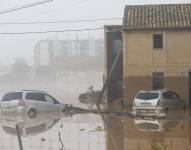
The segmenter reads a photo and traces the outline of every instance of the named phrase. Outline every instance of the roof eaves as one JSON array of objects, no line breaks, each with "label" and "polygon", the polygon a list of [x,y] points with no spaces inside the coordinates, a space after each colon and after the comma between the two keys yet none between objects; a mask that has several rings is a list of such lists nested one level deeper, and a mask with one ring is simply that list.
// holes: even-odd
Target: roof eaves
[{"label": "roof eaves", "polygon": [[162,30],[177,31],[183,31],[187,30],[191,31],[191,27],[186,27],[182,28],[178,27],[170,28],[132,28],[122,27],[122,30],[125,31],[153,31]]}]

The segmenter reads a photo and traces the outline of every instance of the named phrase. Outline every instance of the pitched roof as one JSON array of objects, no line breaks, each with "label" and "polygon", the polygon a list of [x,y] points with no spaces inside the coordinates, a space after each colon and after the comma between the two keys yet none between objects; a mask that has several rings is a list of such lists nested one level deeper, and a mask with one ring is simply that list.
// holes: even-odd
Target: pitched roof
[{"label": "pitched roof", "polygon": [[191,29],[191,4],[161,4],[159,5],[127,5],[125,8],[124,16],[123,21],[123,28],[127,30],[137,30],[166,29]]}]

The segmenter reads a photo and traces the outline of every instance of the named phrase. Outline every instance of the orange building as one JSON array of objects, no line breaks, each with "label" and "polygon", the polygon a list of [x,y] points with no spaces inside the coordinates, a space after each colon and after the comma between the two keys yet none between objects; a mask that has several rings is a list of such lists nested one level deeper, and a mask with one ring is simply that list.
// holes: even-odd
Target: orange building
[{"label": "orange building", "polygon": [[[123,23],[120,29],[118,28],[118,33],[122,34],[121,38],[122,44],[122,56],[121,60],[123,61],[122,65],[116,66],[122,69],[122,74],[123,98],[131,107],[132,101],[138,90],[146,90],[166,88],[171,89],[178,93],[186,102],[191,102],[191,4],[161,4],[159,5],[127,5],[125,8]],[[108,58],[112,52],[111,48],[108,48],[109,43],[106,42],[106,46],[105,50],[107,55],[105,55],[107,66],[109,59],[116,59],[114,58]],[[116,31],[116,26],[105,26],[105,32],[106,40],[108,39],[108,31],[113,31],[113,35]],[[119,72],[115,72],[112,76],[116,76]],[[110,82],[115,82],[115,78],[111,78],[114,80]],[[114,42],[111,44],[115,44],[115,40]]]}]

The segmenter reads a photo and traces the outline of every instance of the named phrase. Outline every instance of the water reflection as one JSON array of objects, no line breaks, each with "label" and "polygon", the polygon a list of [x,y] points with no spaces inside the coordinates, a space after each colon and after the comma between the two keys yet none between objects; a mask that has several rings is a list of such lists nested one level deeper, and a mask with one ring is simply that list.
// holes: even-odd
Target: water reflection
[{"label": "water reflection", "polygon": [[16,129],[16,125],[18,125],[18,130],[22,140],[24,150],[191,150],[191,122],[189,113],[181,117],[177,114],[178,117],[152,118],[135,118],[127,115],[127,113],[117,112],[105,113],[101,114],[102,118],[97,114],[81,114],[73,115],[70,117],[66,117],[57,113],[49,112],[42,112],[32,119],[25,114],[18,116],[11,114],[3,115],[0,121],[1,128],[0,131],[0,150],[19,150],[19,146]]},{"label": "water reflection", "polygon": [[38,115],[34,118],[31,119],[28,115],[24,113],[20,116],[15,115],[11,114],[4,115],[3,118],[0,123],[3,130],[5,132],[8,134],[17,135],[16,126],[17,124],[18,126],[20,135],[25,137],[27,136],[31,136],[39,134],[46,131],[50,129],[60,120],[61,116],[57,113],[41,112],[42,113],[38,113]]},{"label": "water reflection", "polygon": [[190,137],[191,139],[191,131],[190,133],[191,127],[191,122],[188,115],[180,117],[178,113],[176,118],[173,114],[173,117],[157,118],[131,118],[127,117],[125,118],[124,129],[124,149],[127,150],[180,150],[190,150],[191,148]]},{"label": "water reflection", "polygon": [[0,150],[19,150],[19,142],[18,144],[16,125],[18,125],[18,130],[22,140],[23,146],[23,150],[63,150],[61,149],[68,150],[98,150],[96,149],[105,150],[105,139],[104,128],[101,120],[98,115],[89,114],[77,115],[70,117],[65,117],[65,115],[61,115],[57,113],[49,112],[41,112],[37,113],[36,117],[32,119],[27,116],[27,114],[22,114],[22,116],[12,115],[14,114],[9,114],[2,116],[0,123],[1,127],[0,132]]},{"label": "water reflection", "polygon": [[139,131],[154,131],[161,132],[168,131],[176,127],[177,125],[180,121],[180,120],[173,119],[157,118],[159,119],[151,118],[136,118],[134,119],[133,120],[135,125]]}]

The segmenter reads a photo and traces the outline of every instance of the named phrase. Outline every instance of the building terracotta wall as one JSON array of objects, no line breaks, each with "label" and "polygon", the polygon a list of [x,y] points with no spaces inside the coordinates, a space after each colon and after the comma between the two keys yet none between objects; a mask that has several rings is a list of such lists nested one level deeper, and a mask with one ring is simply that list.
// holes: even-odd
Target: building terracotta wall
[{"label": "building terracotta wall", "polygon": [[152,79],[151,76],[141,76],[143,77],[139,76],[140,77],[133,76],[135,77],[131,76],[124,79],[125,86],[124,89],[124,98],[127,102],[129,106],[132,106],[133,99],[138,91],[143,90],[143,89],[146,90],[151,90],[152,88],[152,82],[151,84]]},{"label": "building terracotta wall", "polygon": [[[159,66],[164,65],[173,66],[171,65],[182,66],[191,66],[191,58],[190,60],[191,52],[191,32],[189,31],[176,32],[174,31],[147,31],[128,32],[124,31],[123,34],[123,40],[124,60],[125,60],[124,64],[126,68],[126,65],[139,65],[143,66],[147,65],[151,66],[155,65]],[[152,38],[154,33],[162,33],[163,35],[163,50],[153,50],[153,42]]]},{"label": "building terracotta wall", "polygon": [[[188,73],[191,68],[191,31],[172,31],[132,31],[131,32],[123,31],[123,65],[124,99],[129,100],[130,104],[135,95],[137,91],[142,90],[147,90],[152,89],[152,72],[164,72],[165,81],[164,82],[165,88],[169,88],[173,90],[179,94],[183,99],[188,100]],[[162,50],[153,50],[153,33],[163,33],[163,41],[164,45]]]}]

